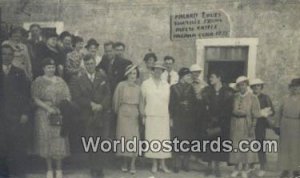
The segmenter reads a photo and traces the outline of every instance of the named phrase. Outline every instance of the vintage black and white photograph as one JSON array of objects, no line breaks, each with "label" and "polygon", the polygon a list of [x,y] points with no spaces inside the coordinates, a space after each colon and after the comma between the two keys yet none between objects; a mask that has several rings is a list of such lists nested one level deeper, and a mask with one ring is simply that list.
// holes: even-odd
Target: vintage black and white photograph
[{"label": "vintage black and white photograph", "polygon": [[0,105],[0,178],[270,178],[300,178],[300,0],[0,0],[1,85]]}]

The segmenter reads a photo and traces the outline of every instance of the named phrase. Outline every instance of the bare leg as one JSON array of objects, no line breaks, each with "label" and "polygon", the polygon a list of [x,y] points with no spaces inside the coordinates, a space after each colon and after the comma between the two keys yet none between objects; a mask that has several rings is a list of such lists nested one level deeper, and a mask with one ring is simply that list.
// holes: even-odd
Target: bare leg
[{"label": "bare leg", "polygon": [[158,164],[156,159],[153,159],[152,164],[152,172],[155,173],[157,172],[157,166]]},{"label": "bare leg", "polygon": [[128,170],[127,158],[125,157],[123,157],[123,161],[121,170],[124,172],[127,172]]},{"label": "bare leg", "polygon": [[131,160],[130,167],[130,171],[132,174],[136,173],[136,169],[135,165],[136,157],[132,157]]},{"label": "bare leg", "polygon": [[47,170],[46,177],[49,178],[53,178],[53,174],[52,159],[51,158],[47,158],[46,160],[47,164]]},{"label": "bare leg", "polygon": [[62,160],[61,159],[57,159],[56,162],[56,178],[62,178],[63,177],[62,168]]},{"label": "bare leg", "polygon": [[160,162],[160,168],[166,173],[170,173],[170,171],[167,167],[165,163],[165,159],[161,159]]}]

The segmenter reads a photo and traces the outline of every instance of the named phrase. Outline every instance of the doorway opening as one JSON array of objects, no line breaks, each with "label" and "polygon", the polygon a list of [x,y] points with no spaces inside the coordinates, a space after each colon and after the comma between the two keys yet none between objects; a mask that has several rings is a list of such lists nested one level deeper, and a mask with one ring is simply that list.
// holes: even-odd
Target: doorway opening
[{"label": "doorway opening", "polygon": [[237,77],[243,75],[247,75],[248,50],[248,46],[215,46],[211,47],[207,46],[209,47],[205,47],[205,55],[204,76],[207,80],[208,82],[208,78],[211,73],[215,71],[221,71],[223,74],[223,82],[227,83],[234,83]]},{"label": "doorway opening", "polygon": [[236,78],[241,75],[244,75],[251,79],[256,77],[256,66],[257,52],[258,38],[214,38],[212,39],[200,39],[196,40],[197,54],[197,59],[196,63],[204,68],[202,78],[207,81],[207,79],[210,73],[215,70],[220,70],[224,75],[224,82],[229,83],[235,82]]}]

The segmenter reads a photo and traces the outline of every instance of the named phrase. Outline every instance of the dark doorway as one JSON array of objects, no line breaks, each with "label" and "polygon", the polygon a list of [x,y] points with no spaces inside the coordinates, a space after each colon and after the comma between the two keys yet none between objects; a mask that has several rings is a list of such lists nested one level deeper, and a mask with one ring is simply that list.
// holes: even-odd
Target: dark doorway
[{"label": "dark doorway", "polygon": [[205,68],[204,75],[207,80],[211,72],[216,71],[221,71],[224,75],[224,82],[228,84],[229,83],[234,83],[237,77],[241,76],[242,75],[247,75],[248,50],[250,48],[247,46],[211,46],[213,47],[207,46],[205,49]]},{"label": "dark doorway", "polygon": [[240,61],[210,61],[212,62],[208,62],[208,78],[211,73],[212,72],[217,71],[221,71],[224,75],[223,81],[228,84],[229,83],[234,83],[237,77],[242,76],[240,75],[245,75],[245,63]]}]

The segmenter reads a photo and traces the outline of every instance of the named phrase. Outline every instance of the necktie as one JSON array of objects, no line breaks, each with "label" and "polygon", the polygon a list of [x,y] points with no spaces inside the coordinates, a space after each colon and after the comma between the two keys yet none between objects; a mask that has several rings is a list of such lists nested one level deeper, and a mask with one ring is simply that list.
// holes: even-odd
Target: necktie
[{"label": "necktie", "polygon": [[168,75],[167,81],[170,85],[171,81],[171,76],[169,72]]}]

